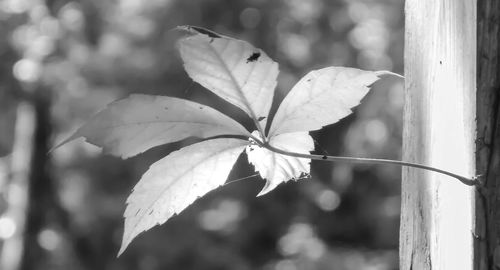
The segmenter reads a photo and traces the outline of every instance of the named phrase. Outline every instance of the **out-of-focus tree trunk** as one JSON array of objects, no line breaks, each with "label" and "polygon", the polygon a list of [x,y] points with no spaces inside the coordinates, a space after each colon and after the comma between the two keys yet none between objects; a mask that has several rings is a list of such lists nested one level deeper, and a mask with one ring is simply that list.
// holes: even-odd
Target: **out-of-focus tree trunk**
[{"label": "out-of-focus tree trunk", "polygon": [[[7,198],[8,208],[4,216],[10,219],[16,228],[15,234],[5,240],[0,257],[0,270],[11,270],[55,269],[72,261],[74,269],[81,269],[81,263],[74,252],[73,241],[74,237],[71,232],[67,213],[60,206],[55,185],[50,173],[49,141],[52,127],[50,119],[50,104],[51,98],[50,91],[38,85],[35,93],[29,93],[27,98],[19,104],[16,122],[16,138],[12,153],[11,178],[8,185]],[[51,240],[55,248],[59,246],[58,250],[50,250],[50,244]],[[62,253],[60,245],[68,246]]]},{"label": "out-of-focus tree trunk", "polygon": [[48,254],[40,246],[38,238],[43,229],[49,224],[51,214],[53,219],[58,219],[57,214],[53,211],[56,194],[48,170],[50,165],[48,151],[48,145],[51,132],[50,109],[50,93],[39,87],[33,97],[32,105],[35,113],[35,121],[34,125],[35,129],[34,135],[32,139],[33,153],[31,164],[28,191],[29,198],[26,211],[26,222],[24,240],[24,248],[22,264],[20,269],[35,269],[37,264],[41,261],[47,261]]},{"label": "out-of-focus tree trunk", "polygon": [[[48,55],[41,54],[35,57],[23,47],[18,47],[15,53],[11,52],[14,58],[12,63],[11,72],[4,72],[4,76],[10,76],[16,83],[12,90],[20,101],[18,106],[16,123],[15,140],[11,159],[10,170],[11,174],[7,177],[6,184],[7,209],[3,216],[16,230],[12,236],[6,237],[0,250],[0,270],[67,269],[67,265],[71,265],[71,269],[93,268],[93,259],[85,260],[81,259],[86,253],[78,249],[78,245],[86,247],[87,243],[72,230],[68,214],[61,205],[52,173],[50,157],[48,153],[51,134],[52,130],[51,113],[52,92],[50,80],[44,77],[44,70]],[[27,9],[26,14],[37,14],[38,16],[24,16],[25,21],[18,20],[11,26],[20,27],[17,23],[23,23],[27,26],[37,29],[43,29],[42,22],[47,22],[39,17],[44,16],[48,19],[56,17],[61,6],[61,1],[34,1]],[[20,59],[37,62],[40,66],[42,73],[32,78],[29,76],[25,77],[15,72],[15,64]],[[44,14],[45,6],[51,14]]]},{"label": "out-of-focus tree trunk", "polygon": [[[476,88],[476,0],[406,0],[405,39],[405,96],[403,150],[403,160],[425,164],[466,176],[475,176]],[[452,178],[434,173],[411,168],[403,168],[402,209],[400,236],[400,270],[424,270],[428,269],[453,270],[459,269],[464,270],[473,269],[473,239],[474,225],[473,220],[474,188],[466,186]]]},{"label": "out-of-focus tree trunk", "polygon": [[11,175],[6,194],[7,196],[7,210],[4,215],[4,219],[9,221],[15,230],[14,234],[4,241],[2,251],[0,258],[0,269],[7,270],[16,270],[20,269],[25,247],[24,233],[25,234],[26,215],[30,198],[28,191],[33,168],[32,163],[34,152],[34,144],[36,116],[35,108],[31,102],[27,101],[23,101],[18,105],[15,129],[15,139],[12,151],[11,167],[10,171]]}]

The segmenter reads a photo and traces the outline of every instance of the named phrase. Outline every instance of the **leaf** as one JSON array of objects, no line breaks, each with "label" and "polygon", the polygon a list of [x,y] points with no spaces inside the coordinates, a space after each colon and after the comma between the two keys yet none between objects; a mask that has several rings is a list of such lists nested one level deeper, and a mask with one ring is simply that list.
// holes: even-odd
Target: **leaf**
[{"label": "leaf", "polygon": [[249,132],[237,122],[231,118],[210,107],[183,99],[161,96],[140,95],[136,94],[125,99],[113,102],[95,116],[80,128],[69,138],[60,144],[61,145],[80,137],[84,137],[89,142],[104,149],[104,152],[127,158],[145,151],[156,146],[181,140],[190,137],[205,138],[220,135],[241,135],[248,136]]},{"label": "leaf", "polygon": [[308,132],[333,123],[351,113],[351,108],[357,105],[380,75],[396,75],[386,71],[370,72],[351,68],[331,67],[310,72],[295,85],[279,107],[267,137],[264,132],[274,93],[279,66],[261,50],[244,41],[229,38],[199,27],[185,26],[179,28],[191,34],[180,39],[177,44],[187,72],[192,79],[227,101],[240,108],[254,120],[258,130],[251,134],[235,120],[207,106],[186,100],[168,97],[137,95],[112,103],[61,144],[83,136],[90,143],[103,147],[104,151],[126,158],[145,151],[151,147],[192,137],[206,138],[223,135],[250,137],[249,141],[231,138],[219,138],[205,141],[182,148],[154,163],[142,177],[127,200],[125,215],[125,227],[119,256],[139,234],[165,222],[174,215],[178,214],[200,197],[224,183],[239,155],[245,148],[250,163],[267,182],[259,195],[268,193],[281,183],[302,178],[310,172],[310,158],[301,158],[280,154],[259,145],[272,146],[276,149],[306,155],[314,149],[314,143]]},{"label": "leaf", "polygon": [[172,153],[166,157],[153,164],[140,180],[127,200],[128,205],[125,211],[125,226],[122,244],[119,255],[123,252],[133,239],[140,233],[165,222],[175,214],[179,213],[198,198],[210,191],[222,185],[225,181],[233,165],[248,142],[240,139],[213,139],[188,146]]},{"label": "leaf", "polygon": [[[305,174],[309,174],[310,170],[310,159],[288,156],[276,153],[252,143],[246,149],[249,162],[254,165],[256,171],[260,174],[263,179],[266,179],[266,184],[258,196],[263,195],[271,191],[281,183],[300,178]],[[269,143],[272,146],[279,149],[295,153],[308,154],[314,149],[314,144],[312,139],[308,132],[296,132],[277,135],[270,138]],[[259,138],[259,134],[255,131],[251,134]]]},{"label": "leaf", "polygon": [[188,26],[180,28],[190,32],[192,34],[179,40],[178,46],[185,70],[192,79],[222,98],[240,108],[260,125],[259,129],[264,131],[277,82],[278,70],[278,64],[271,59],[261,50],[244,41],[234,39],[216,34],[202,28]]},{"label": "leaf", "polygon": [[387,72],[375,72],[343,67],[328,67],[322,69],[311,71],[300,80],[292,89],[282,102],[274,118],[269,132],[269,136],[292,132],[317,130],[324,126],[332,124],[352,113],[351,108],[358,105],[361,99],[366,95],[369,90],[369,86],[379,79],[377,76],[387,74]]}]

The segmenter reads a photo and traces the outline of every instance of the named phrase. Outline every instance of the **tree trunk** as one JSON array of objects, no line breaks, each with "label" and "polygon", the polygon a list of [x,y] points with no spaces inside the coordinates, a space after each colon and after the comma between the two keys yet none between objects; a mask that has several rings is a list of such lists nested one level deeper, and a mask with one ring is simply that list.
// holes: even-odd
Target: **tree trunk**
[{"label": "tree trunk", "polygon": [[[476,64],[476,0],[406,0],[405,60],[405,95],[403,149],[403,160],[425,164],[466,176],[475,176],[475,170]],[[459,269],[464,270],[473,269],[473,229],[474,188],[466,186],[452,178],[431,172],[410,168],[403,168],[402,209],[400,236],[400,270],[415,269]]]},{"label": "tree trunk", "polygon": [[22,262],[20,266],[20,270],[39,269],[48,268],[53,262],[55,256],[41,246],[38,241],[40,233],[50,225],[55,226],[59,225],[60,213],[53,210],[58,204],[54,184],[50,176],[50,160],[48,155],[49,139],[51,133],[50,108],[51,95],[50,91],[38,85],[36,90],[32,96],[32,104],[35,114],[34,132],[32,140],[33,150],[33,155],[30,162],[31,166],[29,170],[29,180],[27,188],[29,198],[27,202],[26,214],[26,221],[24,233],[24,251],[22,255]]},{"label": "tree trunk", "polygon": [[0,269],[5,270],[35,269],[49,262],[47,252],[42,249],[38,243],[38,235],[47,224],[47,217],[52,213],[48,212],[56,205],[53,183],[49,180],[48,163],[48,142],[51,130],[50,117],[50,93],[46,91],[35,92],[35,86],[25,86],[26,92],[26,97],[18,106],[16,121],[15,140],[12,156],[12,176],[8,186],[7,197],[8,207],[5,216],[11,219],[15,227],[15,233],[9,238],[5,240],[0,257]]},{"label": "tree trunk", "polygon": [[478,67],[477,82],[477,134],[476,165],[478,173],[483,175],[481,179],[483,185],[476,193],[475,199],[477,203],[475,214],[476,229],[474,270],[500,269],[500,166],[500,120],[499,115],[500,105],[499,101],[500,87],[500,72],[499,68],[500,60],[500,0],[478,0],[477,49],[477,63]]}]

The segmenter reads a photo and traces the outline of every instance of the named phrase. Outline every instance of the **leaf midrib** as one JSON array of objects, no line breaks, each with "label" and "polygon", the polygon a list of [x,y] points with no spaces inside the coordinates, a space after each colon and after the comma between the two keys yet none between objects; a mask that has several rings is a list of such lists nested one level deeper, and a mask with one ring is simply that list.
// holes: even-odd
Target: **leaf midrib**
[{"label": "leaf midrib", "polygon": [[231,126],[220,124],[216,124],[208,122],[185,121],[168,121],[156,120],[154,121],[149,121],[133,122],[120,124],[112,125],[108,125],[100,127],[102,129],[120,128],[125,127],[131,125],[135,125],[162,124],[169,123],[194,124],[205,125],[218,126],[225,127],[229,127]]},{"label": "leaf midrib", "polygon": [[[245,105],[254,123],[258,129],[262,137],[265,137],[262,128],[259,123],[255,114],[250,105],[249,101],[246,97],[243,92],[242,86],[240,86],[238,82],[234,76],[225,62],[217,51],[212,45],[211,43],[208,43],[208,46],[215,56],[229,76],[231,80],[237,89],[237,91]],[[228,45],[226,45],[226,49]],[[229,42],[226,43],[229,44]]]}]

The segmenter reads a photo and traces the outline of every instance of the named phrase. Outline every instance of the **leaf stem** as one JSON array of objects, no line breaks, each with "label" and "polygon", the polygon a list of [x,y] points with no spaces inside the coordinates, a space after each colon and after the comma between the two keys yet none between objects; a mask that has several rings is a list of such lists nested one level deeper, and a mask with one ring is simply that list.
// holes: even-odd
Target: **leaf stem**
[{"label": "leaf stem", "polygon": [[306,158],[316,160],[328,161],[335,162],[349,162],[353,163],[374,164],[389,164],[409,167],[418,168],[426,170],[432,171],[446,175],[454,178],[458,180],[464,184],[468,186],[475,186],[479,184],[479,181],[476,181],[477,177],[470,178],[459,175],[440,169],[425,165],[415,163],[393,160],[386,159],[364,158],[353,157],[333,156],[321,155],[309,154],[305,154],[290,152],[276,148],[272,146],[268,143],[263,143],[255,138],[251,138],[257,142],[257,144],[270,150],[277,153],[290,156],[302,158]]}]

